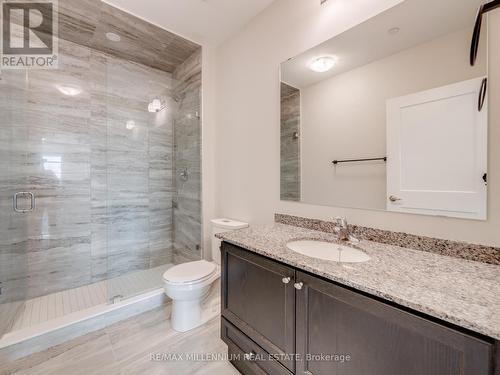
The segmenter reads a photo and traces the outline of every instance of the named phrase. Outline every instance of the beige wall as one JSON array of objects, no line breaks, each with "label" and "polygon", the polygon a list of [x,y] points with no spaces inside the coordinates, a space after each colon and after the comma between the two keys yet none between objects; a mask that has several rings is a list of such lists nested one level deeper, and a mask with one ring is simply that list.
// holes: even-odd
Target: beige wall
[{"label": "beige wall", "polygon": [[302,89],[301,113],[302,117],[302,197],[304,202],[322,205],[382,209],[386,208],[386,163],[380,162],[345,164],[334,167],[329,161],[337,159],[369,158],[386,156],[386,100],[486,75],[486,48],[482,49],[475,67],[471,69],[468,59],[471,28],[455,32],[339,75]]},{"label": "beige wall", "polygon": [[[278,68],[280,62],[324,41],[390,6],[397,4],[398,0],[332,0],[322,9],[316,1],[293,0],[277,0],[240,32],[217,49],[213,98],[215,102],[214,135],[214,172],[215,214],[246,220],[253,224],[273,222],[273,213],[280,212],[327,219],[337,215],[344,215],[353,223],[392,230],[495,245],[500,245],[500,174],[496,171],[500,170],[500,106],[490,105],[490,185],[489,218],[487,222],[481,222],[363,210],[341,209],[280,201],[280,135],[279,122],[280,102]],[[500,101],[500,11],[489,16],[496,19],[491,28],[490,77],[490,104]]]}]

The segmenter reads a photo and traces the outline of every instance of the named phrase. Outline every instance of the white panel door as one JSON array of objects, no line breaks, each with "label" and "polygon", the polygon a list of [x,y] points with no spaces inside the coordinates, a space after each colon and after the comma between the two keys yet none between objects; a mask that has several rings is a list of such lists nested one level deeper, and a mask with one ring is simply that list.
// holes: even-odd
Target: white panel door
[{"label": "white panel door", "polygon": [[387,210],[393,211],[484,220],[487,216],[487,187],[484,178],[487,171],[487,134],[488,108],[486,99],[482,112],[478,110],[478,99],[483,77],[467,81],[387,100],[387,146],[388,150],[387,177],[388,181]]}]

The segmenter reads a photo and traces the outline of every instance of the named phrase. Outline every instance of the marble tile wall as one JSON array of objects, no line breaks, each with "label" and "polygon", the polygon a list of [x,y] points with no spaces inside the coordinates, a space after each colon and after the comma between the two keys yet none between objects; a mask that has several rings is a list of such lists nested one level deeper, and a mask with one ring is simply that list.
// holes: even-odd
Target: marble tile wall
[{"label": "marble tile wall", "polygon": [[[173,83],[171,74],[112,56],[68,41],[59,40],[60,62],[59,70],[3,71],[1,75],[0,105],[2,125],[0,131],[0,279],[2,290],[0,303],[22,300],[76,287],[136,270],[144,269],[171,262],[173,229],[172,219],[173,179],[173,114],[177,108],[176,102],[171,99]],[[27,214],[14,213],[11,196],[18,191],[32,191],[36,198],[36,210]],[[148,113],[147,105],[155,97],[165,98],[168,108],[159,113]],[[79,91],[77,95],[65,95],[62,91],[69,88]]]},{"label": "marble tile wall", "polygon": [[[104,200],[97,198],[93,202],[96,206],[94,222],[100,223],[93,230],[93,234],[97,240],[97,246],[92,248],[93,262],[93,281],[104,278],[100,270],[104,270],[107,278],[115,277],[127,272],[144,269],[171,262],[172,214],[171,202],[173,194],[172,171],[173,134],[172,115],[176,108],[171,99],[172,78],[170,74],[128,61],[105,55],[105,65],[106,87],[104,102],[97,100],[105,105],[105,118],[97,121],[106,121],[106,148],[96,144],[92,153],[95,157],[96,163],[91,165],[98,176],[104,164],[105,192]],[[147,111],[148,103],[159,96],[165,100],[168,108],[159,113],[151,113]],[[102,53],[94,51],[97,61],[102,60]],[[103,206],[106,210],[105,217],[99,211]],[[105,225],[100,229],[103,217]],[[99,159],[103,160],[105,164],[100,163]],[[102,95],[98,91],[96,97]]]},{"label": "marble tile wall", "polygon": [[281,149],[280,147],[281,157],[280,172],[281,180],[280,191],[282,200],[295,201],[300,201],[301,194],[300,185],[300,90],[281,82]]},{"label": "marble tile wall", "polygon": [[174,97],[178,105],[178,109],[174,117],[174,183],[175,187],[174,230],[173,244],[174,250],[174,263],[180,263],[201,258],[201,117],[201,92],[202,56],[201,48],[194,53],[182,64],[176,70],[173,74],[175,85],[173,92]]}]

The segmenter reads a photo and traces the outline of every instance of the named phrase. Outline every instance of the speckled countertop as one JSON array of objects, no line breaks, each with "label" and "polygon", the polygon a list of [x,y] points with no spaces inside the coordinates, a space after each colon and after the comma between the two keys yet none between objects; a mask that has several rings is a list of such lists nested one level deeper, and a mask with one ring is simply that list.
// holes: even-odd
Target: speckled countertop
[{"label": "speckled countertop", "polygon": [[329,241],[336,241],[336,237],[332,234],[281,224],[274,224],[218,234],[220,239],[292,266],[396,303],[487,336],[500,340],[500,266],[482,263],[367,241],[361,241],[353,246],[367,253],[371,258],[368,262],[345,264],[308,257],[289,250],[286,246],[289,241],[307,239],[319,239]]}]

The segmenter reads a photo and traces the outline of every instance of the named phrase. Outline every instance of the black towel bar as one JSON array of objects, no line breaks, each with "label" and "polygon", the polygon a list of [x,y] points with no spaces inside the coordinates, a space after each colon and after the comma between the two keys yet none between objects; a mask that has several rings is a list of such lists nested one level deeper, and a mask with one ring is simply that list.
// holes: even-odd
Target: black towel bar
[{"label": "black towel bar", "polygon": [[387,157],[384,157],[380,158],[373,158],[357,159],[339,160],[334,160],[331,162],[335,165],[342,163],[360,162],[371,161],[382,161],[386,162],[387,161]]}]

